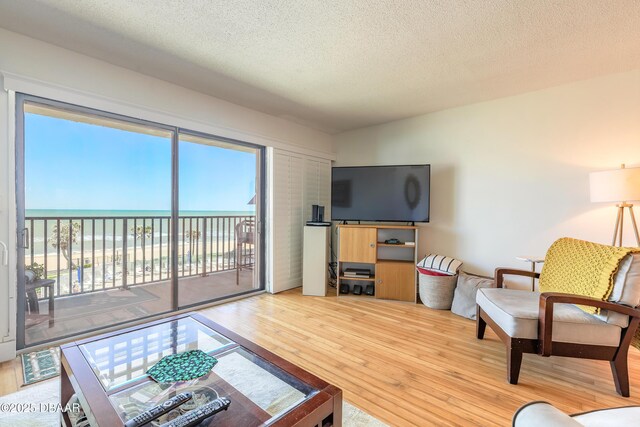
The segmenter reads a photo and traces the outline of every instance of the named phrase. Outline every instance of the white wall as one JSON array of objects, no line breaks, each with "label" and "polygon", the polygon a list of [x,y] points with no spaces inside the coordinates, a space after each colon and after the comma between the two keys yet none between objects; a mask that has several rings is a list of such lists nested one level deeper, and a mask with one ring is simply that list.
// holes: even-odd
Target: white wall
[{"label": "white wall", "polygon": [[[199,93],[30,38],[0,29],[0,80],[0,87],[140,118],[264,145],[281,148],[322,158],[332,158],[332,137],[319,131]],[[2,343],[9,322],[14,323],[14,313],[8,314],[7,309],[15,309],[15,299],[7,300],[8,292],[15,292],[16,251],[15,246],[15,221],[13,132],[11,113],[13,106],[8,92],[0,90],[0,240],[11,243],[10,269],[0,265],[0,361],[11,357],[15,347],[13,341]]]},{"label": "white wall", "polygon": [[[513,258],[517,255],[542,255],[557,237],[568,236],[610,244],[616,212],[612,205],[589,203],[589,171],[618,168],[621,163],[640,166],[640,69],[525,94],[462,107],[341,134],[336,137],[337,165],[408,164],[430,163],[432,167],[431,222],[420,229],[419,253],[434,252],[460,257],[468,271],[489,274],[498,266],[529,267]],[[624,244],[635,245],[627,217]],[[640,205],[636,215],[640,220]]]},{"label": "white wall", "polygon": [[200,130],[264,145],[282,146],[286,144],[312,151],[319,155],[332,152],[330,135],[288,121],[227,102],[116,66],[49,44],[14,33],[0,29],[0,71],[6,74],[14,74],[45,83],[47,87],[42,89],[42,95],[57,94],[57,99],[65,101],[86,100],[100,108],[112,100],[119,105],[119,113],[126,114],[131,113],[140,118],[151,120],[166,120],[166,116],[172,116],[172,124],[192,128],[197,126]]}]

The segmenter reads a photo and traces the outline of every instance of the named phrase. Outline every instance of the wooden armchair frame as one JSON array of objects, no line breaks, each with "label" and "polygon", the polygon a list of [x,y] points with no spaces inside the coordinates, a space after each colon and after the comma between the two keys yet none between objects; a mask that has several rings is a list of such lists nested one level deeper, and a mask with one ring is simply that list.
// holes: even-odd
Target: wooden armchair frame
[{"label": "wooden armchair frame", "polygon": [[[552,355],[601,360],[609,360],[617,392],[624,397],[629,397],[629,384],[627,358],[630,343],[640,322],[640,310],[619,304],[595,299],[578,295],[559,293],[540,293],[538,321],[538,339],[527,339],[510,337],[477,305],[477,313],[476,334],[478,339],[483,339],[487,323],[504,343],[507,351],[507,379],[510,384],[517,384],[523,353],[532,353],[547,357]],[[620,342],[617,347],[558,342],[552,340],[554,304],[563,303],[585,305],[604,309],[630,316],[628,327],[622,329]],[[498,268],[495,272],[497,287],[502,289],[505,275],[515,275],[538,278],[540,274],[529,271],[513,269]]]}]

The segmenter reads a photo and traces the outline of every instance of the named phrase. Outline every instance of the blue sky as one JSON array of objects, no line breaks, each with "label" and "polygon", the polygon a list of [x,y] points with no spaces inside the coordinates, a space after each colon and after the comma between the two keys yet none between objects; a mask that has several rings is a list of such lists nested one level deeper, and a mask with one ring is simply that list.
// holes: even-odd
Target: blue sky
[{"label": "blue sky", "polygon": [[[144,210],[171,210],[171,139],[33,114],[25,113],[25,196],[27,209]],[[180,210],[194,210],[251,211],[254,207],[247,204],[255,193],[255,154],[180,141]]]}]

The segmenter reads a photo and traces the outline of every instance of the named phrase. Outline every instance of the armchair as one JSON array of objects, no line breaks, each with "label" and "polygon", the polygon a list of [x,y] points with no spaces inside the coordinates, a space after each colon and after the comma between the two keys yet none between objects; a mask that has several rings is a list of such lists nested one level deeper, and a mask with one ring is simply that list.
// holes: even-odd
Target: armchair
[{"label": "armchair", "polygon": [[[546,357],[553,355],[609,361],[617,393],[629,397],[629,383],[627,361],[628,350],[640,321],[640,264],[640,254],[631,254],[625,257],[625,277],[614,277],[614,287],[609,300],[605,301],[578,295],[552,292],[542,293],[503,288],[505,275],[515,275],[538,278],[541,274],[529,271],[499,268],[495,271],[497,288],[480,288],[477,295],[477,316],[476,333],[478,339],[483,339],[487,323],[506,345],[507,355],[507,381],[517,385],[523,353],[531,353]],[[580,309],[577,305],[601,308],[600,314],[590,314]]]}]

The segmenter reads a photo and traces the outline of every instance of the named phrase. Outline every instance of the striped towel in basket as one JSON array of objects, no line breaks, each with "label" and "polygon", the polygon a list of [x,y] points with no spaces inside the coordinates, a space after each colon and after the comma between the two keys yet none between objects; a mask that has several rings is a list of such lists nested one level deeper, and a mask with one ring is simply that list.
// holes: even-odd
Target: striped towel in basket
[{"label": "striped towel in basket", "polygon": [[455,275],[462,264],[462,262],[454,258],[435,254],[429,254],[416,265],[417,268],[420,273],[430,275]]}]

